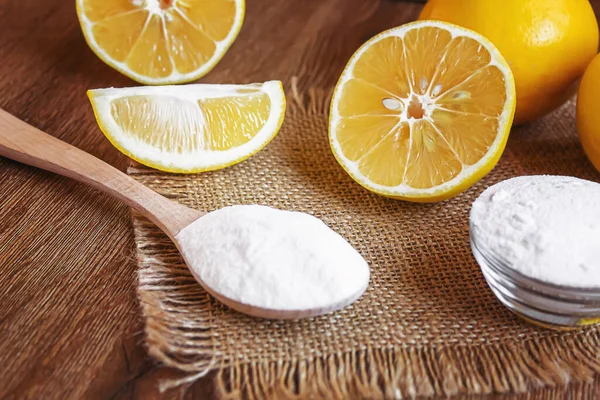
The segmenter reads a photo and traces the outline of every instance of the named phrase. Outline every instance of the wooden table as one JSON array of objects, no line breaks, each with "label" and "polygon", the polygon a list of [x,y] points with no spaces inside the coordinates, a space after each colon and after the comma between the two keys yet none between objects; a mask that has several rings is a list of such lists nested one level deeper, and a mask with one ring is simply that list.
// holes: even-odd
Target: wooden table
[{"label": "wooden table", "polygon": [[[157,377],[175,373],[157,365],[146,356],[142,343],[142,326],[135,298],[136,268],[132,259],[133,241],[129,209],[110,198],[67,179],[0,158],[0,398],[34,398],[55,399],[78,398],[142,398],[169,397],[178,393],[157,394]],[[79,29],[73,0],[0,0],[0,107],[41,129],[74,145],[124,170],[130,161],[114,149],[97,128],[85,92],[88,88],[130,86],[134,83],[102,63],[88,48]],[[334,84],[348,58],[362,42],[380,31],[415,19],[421,7],[418,3],[376,0],[248,0],[246,21],[237,41],[219,65],[202,81],[217,83],[241,83],[279,79],[286,82],[297,76],[301,88],[330,86]],[[208,377],[186,392],[196,398],[211,398],[211,381]],[[600,0],[592,0],[596,10],[600,10]]]}]

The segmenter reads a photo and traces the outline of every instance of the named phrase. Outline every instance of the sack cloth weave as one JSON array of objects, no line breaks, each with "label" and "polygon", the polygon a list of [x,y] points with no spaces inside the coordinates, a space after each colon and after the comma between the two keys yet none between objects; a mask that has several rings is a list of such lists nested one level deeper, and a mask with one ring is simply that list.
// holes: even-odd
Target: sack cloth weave
[{"label": "sack cloth weave", "polygon": [[369,288],[359,301],[341,311],[317,318],[287,322],[256,319],[234,312],[211,298],[193,279],[171,241],[149,221],[133,213],[139,273],[138,295],[145,323],[146,343],[150,354],[163,363],[190,373],[187,379],[163,383],[170,386],[190,382],[215,369],[218,393],[235,398],[387,398],[519,392],[576,382],[589,382],[600,374],[600,328],[561,332],[548,330],[524,322],[501,305],[490,291],[470,250],[468,216],[472,202],[487,186],[514,176],[530,174],[560,174],[600,181],[600,176],[588,162],[577,140],[573,101],[536,124],[513,129],[507,149],[496,168],[473,188],[453,199],[435,204],[416,204],[388,199],[368,192],[353,181],[336,162],[328,144],[327,128],[329,92],[312,90],[303,96],[293,90],[282,130],[270,145],[246,162],[219,171],[193,175],[166,174],[139,166],[130,167],[129,174],[150,188],[185,205],[208,211],[235,204],[260,204],[314,214],[347,239],[368,260],[372,274]]}]

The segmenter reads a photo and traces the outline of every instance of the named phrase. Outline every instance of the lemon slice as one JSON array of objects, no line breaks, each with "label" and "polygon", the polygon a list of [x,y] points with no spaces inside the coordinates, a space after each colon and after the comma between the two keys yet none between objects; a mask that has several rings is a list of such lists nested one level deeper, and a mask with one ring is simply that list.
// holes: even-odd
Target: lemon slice
[{"label": "lemon slice", "polygon": [[495,166],[506,145],[515,110],[515,86],[513,76],[507,63],[491,42],[475,32],[447,23],[432,21],[419,21],[386,31],[369,40],[352,56],[335,89],[332,99],[329,130],[331,148],[341,166],[362,186],[381,195],[407,200],[424,202],[447,199],[467,189],[485,175]]},{"label": "lemon slice", "polygon": [[261,84],[239,85],[221,85],[199,84],[179,86],[116,88],[89,90],[88,94],[99,126],[111,143],[124,154],[144,165],[164,171],[183,173],[193,173],[223,168],[245,160],[263,148],[277,134],[284,119],[286,103],[281,81],[271,81]]},{"label": "lemon slice", "polygon": [[169,84],[189,82],[198,79],[210,71],[224,55],[237,36],[243,22],[245,9],[244,0],[77,0],[77,13],[84,36],[91,49],[107,64],[135,81],[145,84]]}]

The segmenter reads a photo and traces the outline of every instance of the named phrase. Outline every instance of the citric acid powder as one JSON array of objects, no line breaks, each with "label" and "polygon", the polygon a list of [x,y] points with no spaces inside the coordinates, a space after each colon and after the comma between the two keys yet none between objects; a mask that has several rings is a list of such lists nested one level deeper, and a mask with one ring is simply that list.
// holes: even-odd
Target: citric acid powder
[{"label": "citric acid powder", "polygon": [[228,207],[209,213],[182,230],[177,236],[183,250],[183,254],[195,277],[220,294],[235,301],[261,308],[280,310],[300,310],[320,308],[342,302],[365,290],[369,280],[369,269],[365,260],[346,240],[315,217],[304,213],[279,210],[264,206],[249,205]]},{"label": "citric acid powder", "polygon": [[471,213],[472,232],[477,233],[477,240],[487,252],[507,262],[510,267],[523,275],[553,284],[575,287],[600,287],[600,184],[572,177],[554,176],[526,176],[506,180],[489,188],[474,202]]}]

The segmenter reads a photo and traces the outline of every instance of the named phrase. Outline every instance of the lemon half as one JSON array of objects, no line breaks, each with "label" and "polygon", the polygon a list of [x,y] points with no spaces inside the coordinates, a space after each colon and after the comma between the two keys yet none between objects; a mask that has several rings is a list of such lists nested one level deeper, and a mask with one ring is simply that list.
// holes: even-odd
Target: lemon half
[{"label": "lemon half", "polygon": [[77,14],[87,43],[97,56],[107,64],[135,81],[145,84],[170,84],[190,82],[204,76],[217,64],[237,37],[243,22],[245,10],[245,0],[77,0]]},{"label": "lemon half", "polygon": [[423,202],[447,199],[467,189],[485,175],[495,166],[506,145],[515,111],[515,85],[512,73],[505,60],[492,43],[477,33],[448,23],[432,21],[419,21],[386,31],[369,40],[352,56],[334,91],[330,113],[329,135],[331,148],[340,165],[362,186],[381,195],[407,200]]}]

